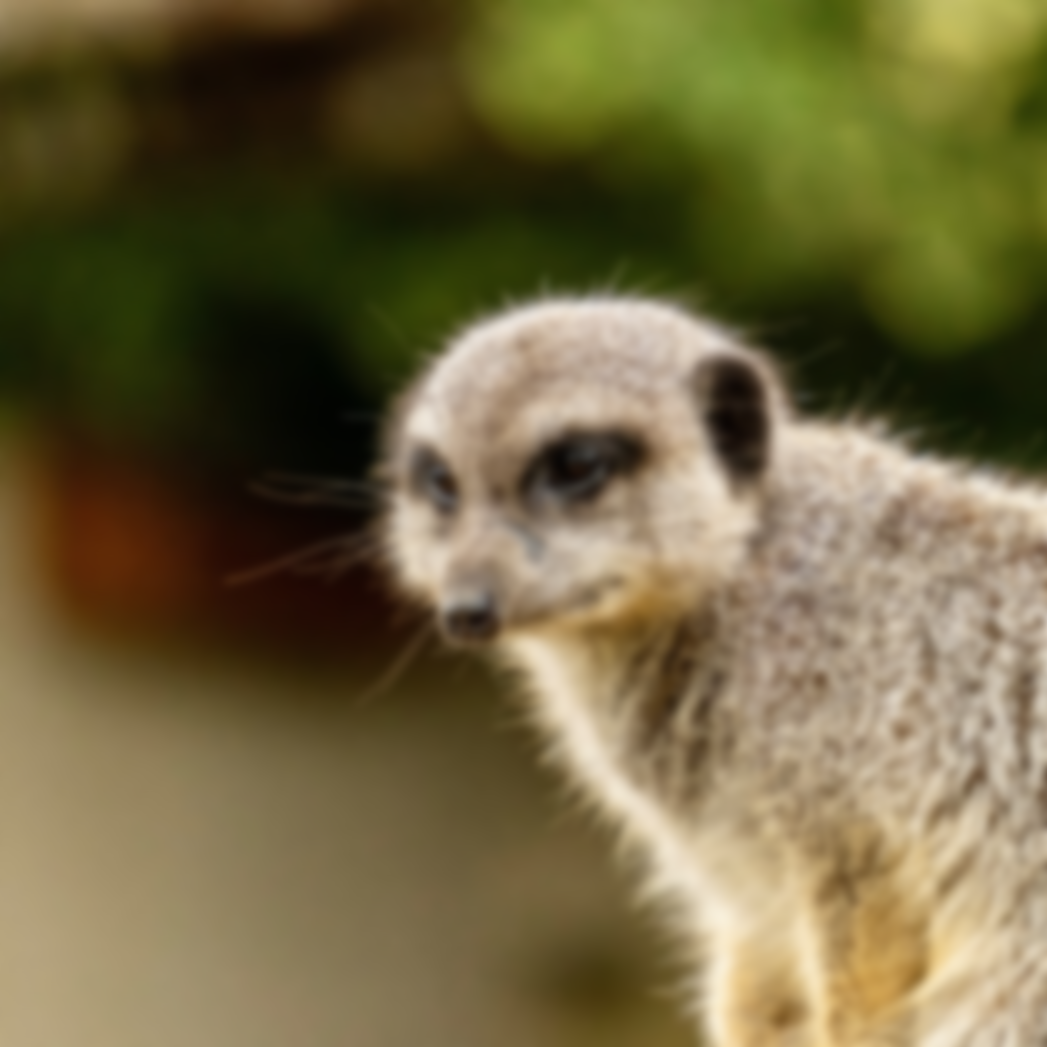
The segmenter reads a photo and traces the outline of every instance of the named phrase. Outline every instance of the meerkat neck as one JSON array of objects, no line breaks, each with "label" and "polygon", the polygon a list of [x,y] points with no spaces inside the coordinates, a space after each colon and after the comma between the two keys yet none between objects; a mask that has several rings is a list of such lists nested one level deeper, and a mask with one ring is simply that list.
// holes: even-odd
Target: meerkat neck
[{"label": "meerkat neck", "polygon": [[667,622],[665,628],[624,635],[567,632],[516,640],[509,649],[509,656],[529,680],[537,698],[529,707],[541,735],[551,744],[553,754],[589,799],[629,836],[642,838],[664,851],[674,846],[666,818],[653,799],[628,772],[627,753],[631,731],[630,697],[639,686],[639,679],[655,672],[666,634],[676,630]]},{"label": "meerkat neck", "polygon": [[537,690],[536,716],[544,733],[558,745],[567,764],[596,797],[640,824],[651,821],[646,803],[670,788],[660,756],[669,750],[661,743],[681,718],[711,717],[725,677],[720,639],[719,616],[713,600],[689,611],[647,622],[641,630],[634,623],[629,630],[555,634],[520,642],[514,653]]},{"label": "meerkat neck", "polygon": [[609,723],[628,711],[630,697],[663,665],[667,649],[672,646],[675,638],[683,635],[697,616],[697,611],[681,611],[637,625],[634,621],[628,627],[558,631],[517,641],[511,652],[543,694],[568,690],[575,704],[580,700],[588,715]]}]

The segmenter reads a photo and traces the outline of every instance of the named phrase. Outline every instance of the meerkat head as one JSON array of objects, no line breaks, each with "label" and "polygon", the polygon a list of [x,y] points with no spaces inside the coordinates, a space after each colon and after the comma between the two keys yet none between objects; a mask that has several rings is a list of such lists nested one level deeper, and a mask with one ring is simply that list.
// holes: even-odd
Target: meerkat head
[{"label": "meerkat head", "polygon": [[785,407],[773,372],[761,357],[739,346],[723,332],[664,305],[618,300],[550,302],[509,312],[465,331],[424,373],[396,410],[388,432],[386,470],[391,492],[386,534],[387,553],[404,588],[433,608],[448,640],[473,644],[549,631],[601,629],[684,612],[732,571],[756,526],[762,486],[774,456],[776,429]]}]

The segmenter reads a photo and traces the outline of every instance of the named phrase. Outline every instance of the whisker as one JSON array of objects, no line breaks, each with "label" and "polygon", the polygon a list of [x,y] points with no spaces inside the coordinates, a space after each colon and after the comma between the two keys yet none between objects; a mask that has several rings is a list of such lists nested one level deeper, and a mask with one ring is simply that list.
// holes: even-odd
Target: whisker
[{"label": "whisker", "polygon": [[310,576],[320,578],[328,584],[332,584],[340,579],[352,567],[372,557],[380,551],[382,544],[381,538],[377,536],[359,535],[357,541],[340,551],[336,550],[334,554],[328,561],[306,566],[295,572],[299,576]]},{"label": "whisker", "polygon": [[321,556],[354,546],[354,540],[363,536],[342,534],[310,545],[295,552],[250,569],[235,573],[226,578],[226,584],[231,587],[237,587],[252,584],[286,571],[309,572],[310,562]]},{"label": "whisker", "polygon": [[376,681],[357,697],[355,704],[359,707],[365,706],[394,686],[421,655],[435,631],[431,620],[427,620],[423,624],[406,643],[392,664]]},{"label": "whisker", "polygon": [[347,509],[373,508],[375,500],[361,493],[350,492],[343,494],[332,491],[320,489],[296,491],[288,490],[262,482],[256,482],[248,486],[249,492],[260,498],[281,504],[305,507],[330,507]]},{"label": "whisker", "polygon": [[320,489],[335,492],[354,492],[368,494],[381,494],[383,487],[377,481],[353,479],[346,477],[333,477],[271,471],[262,475],[262,482],[285,487],[292,490],[305,490]]}]

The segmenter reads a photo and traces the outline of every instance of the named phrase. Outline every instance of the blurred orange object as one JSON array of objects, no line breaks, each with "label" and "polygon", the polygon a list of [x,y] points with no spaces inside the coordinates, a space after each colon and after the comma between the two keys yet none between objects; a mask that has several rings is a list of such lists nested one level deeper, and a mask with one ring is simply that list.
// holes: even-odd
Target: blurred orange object
[{"label": "blurred orange object", "polygon": [[139,629],[175,629],[344,651],[348,655],[385,649],[397,642],[392,605],[374,565],[365,561],[341,567],[346,550],[366,539],[367,518],[340,510],[293,507],[269,502],[247,491],[248,478],[204,477],[192,471],[61,431],[44,439],[40,459],[43,551],[46,569],[62,602],[79,617],[102,624]]}]

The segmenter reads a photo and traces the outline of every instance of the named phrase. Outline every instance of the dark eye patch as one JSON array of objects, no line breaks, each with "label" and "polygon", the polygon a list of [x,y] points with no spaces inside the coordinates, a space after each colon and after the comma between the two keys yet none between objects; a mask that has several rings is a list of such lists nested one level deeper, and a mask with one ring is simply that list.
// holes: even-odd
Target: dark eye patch
[{"label": "dark eye patch", "polygon": [[522,486],[524,497],[531,500],[554,500],[564,504],[581,504],[597,498],[613,479],[633,472],[642,462],[646,453],[644,444],[634,434],[618,431],[568,433],[549,443],[533,460],[524,475]]},{"label": "dark eye patch", "polygon": [[450,468],[441,456],[429,447],[418,447],[411,455],[408,472],[410,488],[419,496],[429,503],[442,514],[449,515],[457,510],[460,498],[459,486]]}]

